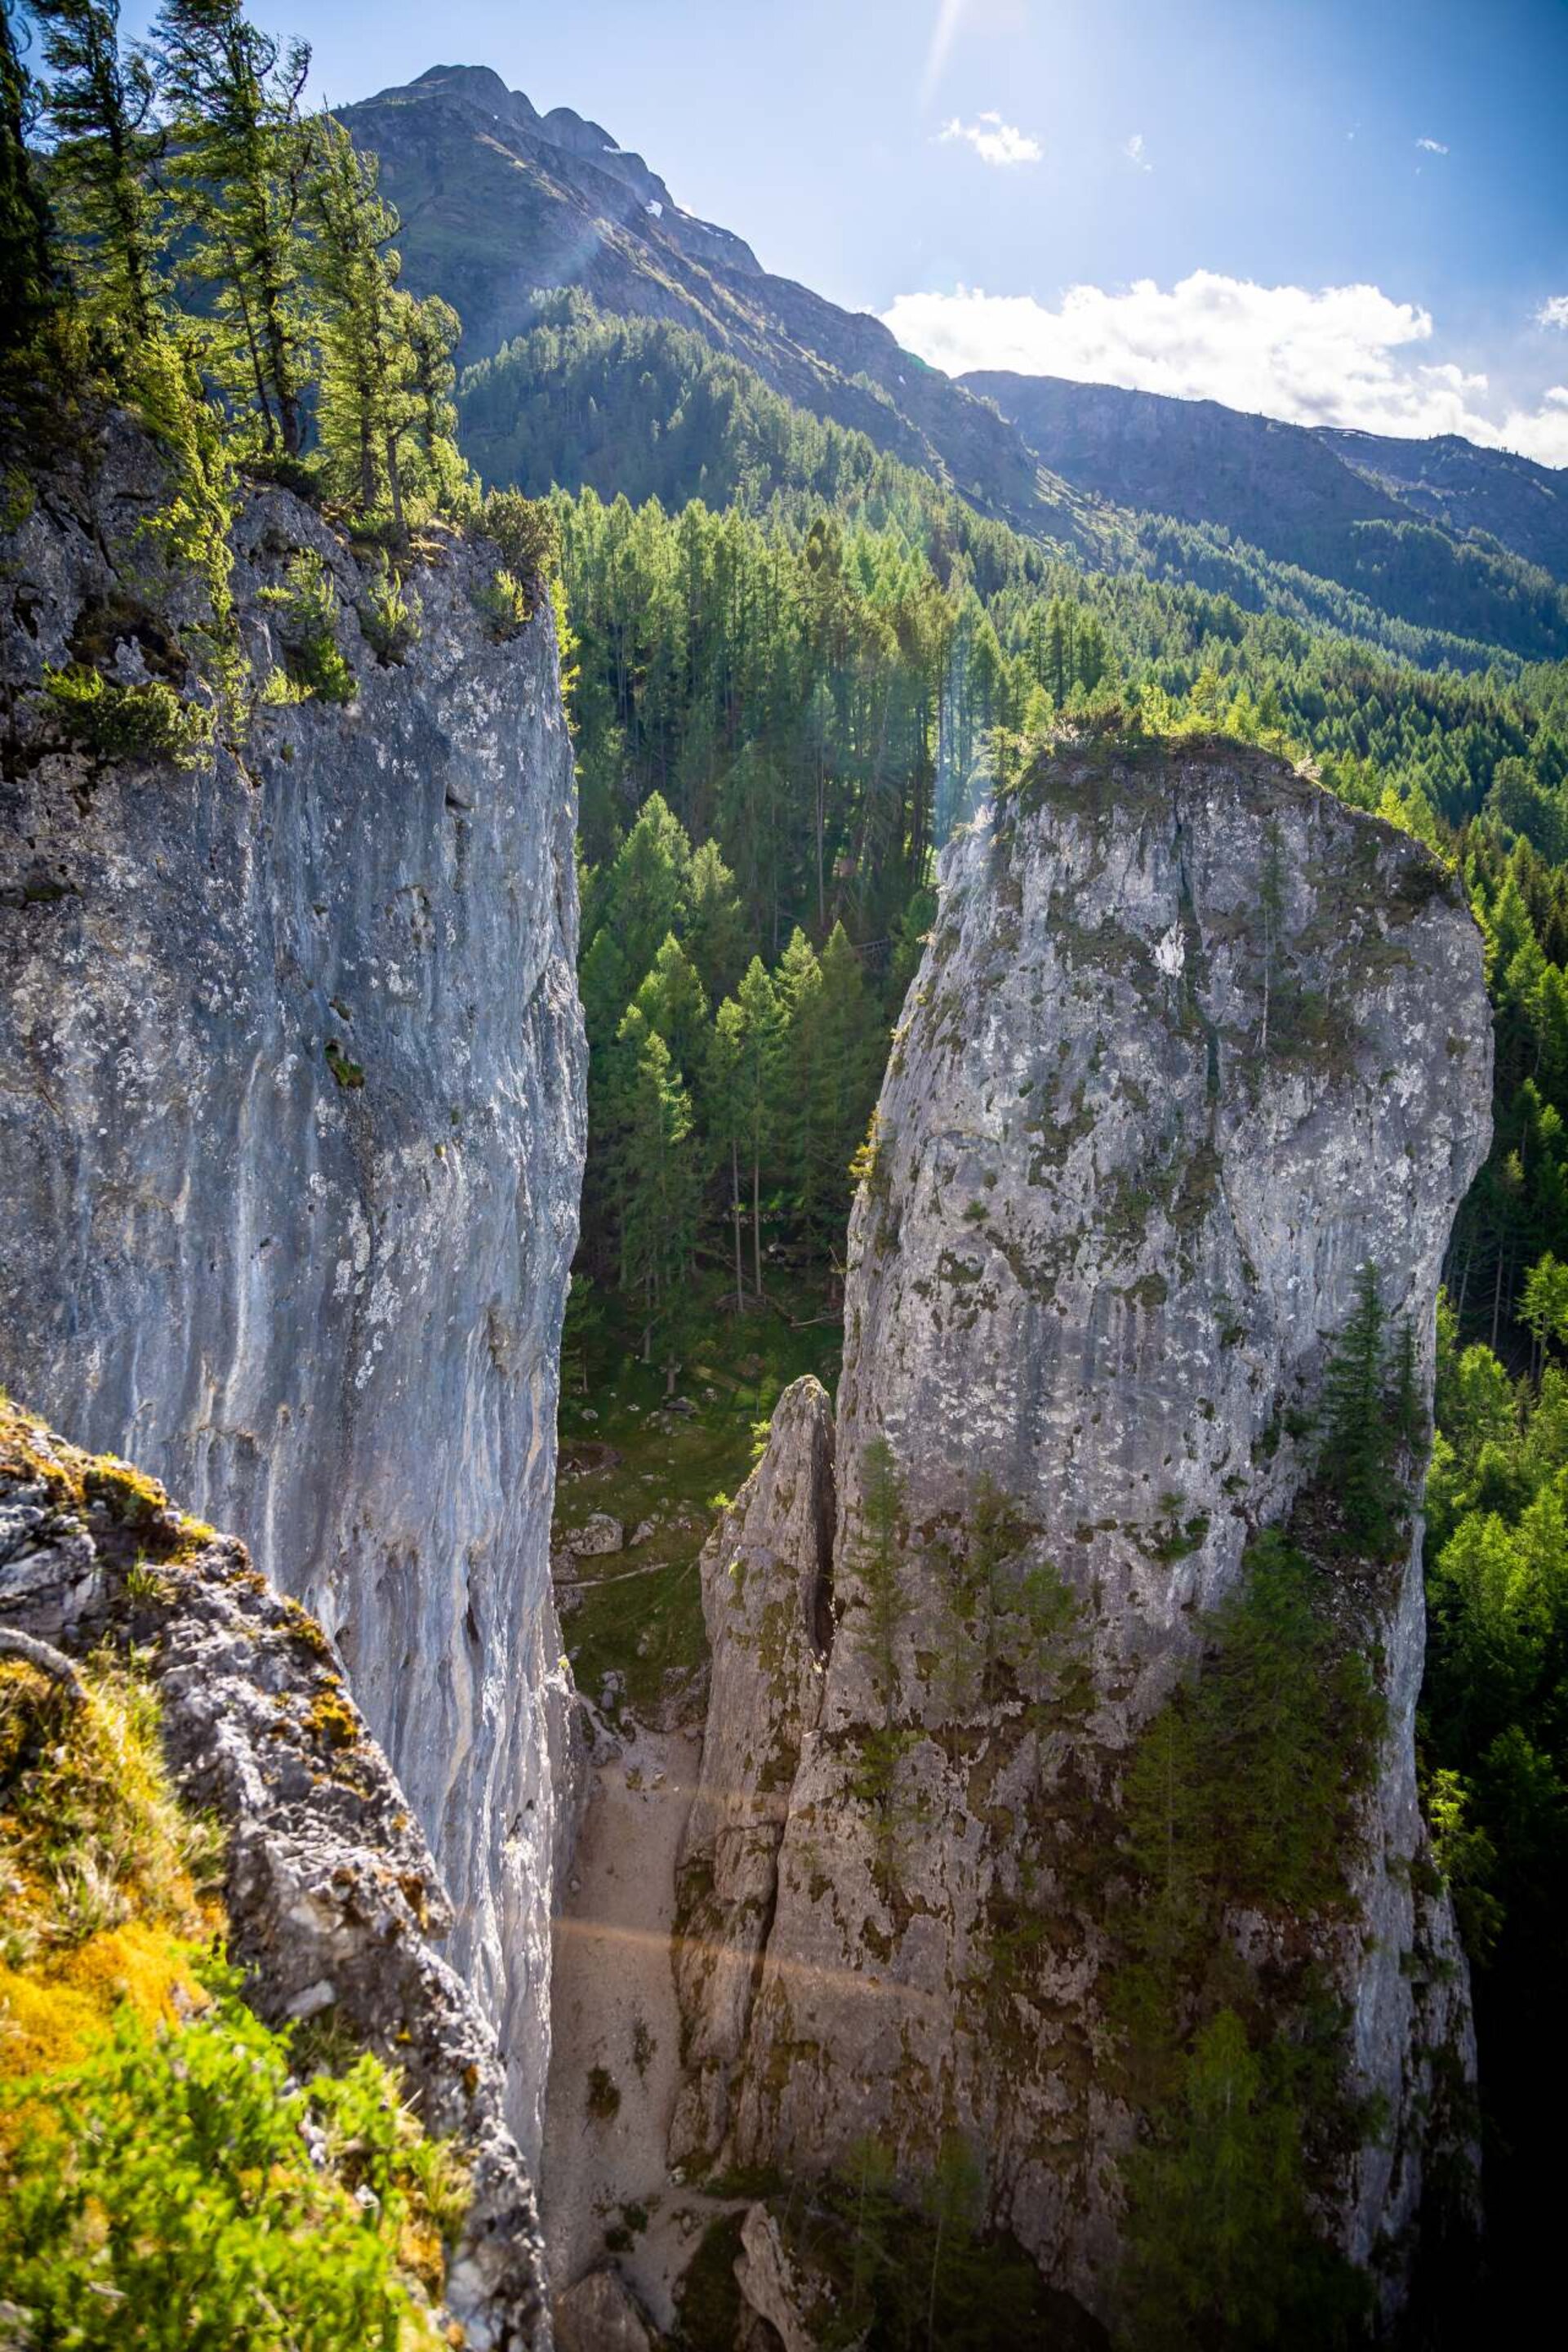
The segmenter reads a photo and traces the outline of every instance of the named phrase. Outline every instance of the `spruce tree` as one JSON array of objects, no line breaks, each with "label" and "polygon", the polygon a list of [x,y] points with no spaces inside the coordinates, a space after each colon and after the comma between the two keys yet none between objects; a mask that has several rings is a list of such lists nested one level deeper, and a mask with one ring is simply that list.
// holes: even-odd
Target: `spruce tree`
[{"label": "spruce tree", "polygon": [[669,933],[662,944],[633,1001],[653,1031],[663,1038],[679,1076],[694,1092],[705,1082],[709,1018],[708,1000],[697,971],[674,935]]},{"label": "spruce tree", "polygon": [[643,1299],[643,1360],[651,1360],[654,1332],[680,1305],[679,1287],[688,1270],[696,1234],[701,1187],[700,1165],[689,1147],[693,1126],[690,1103],[664,1040],[644,1024],[635,1010],[627,1015],[627,1042],[636,1037],[636,1054],[623,1106],[617,1145],[622,1207],[622,1286]]},{"label": "spruce tree", "polygon": [[1402,1500],[1394,1467],[1400,1439],[1387,1394],[1386,1319],[1375,1265],[1369,1260],[1357,1268],[1354,1307],[1330,1354],[1323,1381],[1323,1442],[1319,1473],[1338,1504],[1349,1537],[1375,1558],[1387,1553],[1393,1542]]},{"label": "spruce tree", "polygon": [[775,978],[778,1026],[771,1087],[773,1133],[794,1209],[806,1237],[808,1270],[813,1263],[822,1222],[819,1191],[823,1161],[818,1139],[825,1086],[821,1014],[822,974],[818,960],[804,932],[796,927],[777,968]]},{"label": "spruce tree", "polygon": [[304,390],[312,367],[303,309],[300,216],[308,163],[307,137],[298,110],[310,59],[307,45],[291,41],[287,47],[247,21],[238,0],[165,0],[154,29],[153,51],[174,142],[169,171],[179,213],[194,231],[183,267],[214,292],[220,340],[213,356],[213,373],[237,405],[255,404],[263,450],[295,458],[302,446]]}]

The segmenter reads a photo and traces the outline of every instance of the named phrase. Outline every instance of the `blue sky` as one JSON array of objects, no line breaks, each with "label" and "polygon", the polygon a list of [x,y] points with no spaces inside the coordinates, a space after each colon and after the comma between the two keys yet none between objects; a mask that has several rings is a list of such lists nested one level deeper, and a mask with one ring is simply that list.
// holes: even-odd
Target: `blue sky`
[{"label": "blue sky", "polygon": [[[319,90],[340,101],[412,78],[433,62],[489,63],[542,109],[568,103],[643,153],[683,205],[746,236],[764,266],[880,316],[939,365],[1013,365],[1232,400],[1236,404],[1393,431],[1466,430],[1568,465],[1568,5],[1560,0],[315,0],[294,7],[257,0],[254,15],[313,40]],[[133,30],[152,11],[127,0]]]}]

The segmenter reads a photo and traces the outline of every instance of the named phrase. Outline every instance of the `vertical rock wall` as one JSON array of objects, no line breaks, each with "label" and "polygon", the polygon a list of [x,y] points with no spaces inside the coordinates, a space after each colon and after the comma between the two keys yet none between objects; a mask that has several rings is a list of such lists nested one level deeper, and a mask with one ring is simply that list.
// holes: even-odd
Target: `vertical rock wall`
[{"label": "vertical rock wall", "polygon": [[235,528],[237,599],[257,682],[279,662],[277,587],[295,552],[315,550],[335,583],[354,700],[259,708],[243,752],[193,765],[95,760],[61,748],[36,691],[45,666],[106,646],[121,677],[181,674],[193,592],[153,579],[137,526],[167,493],[145,442],[113,423],[83,472],[52,481],[0,552],[8,738],[0,815],[0,1382],[90,1445],[132,1455],[209,1518],[243,1535],[260,1567],[320,1615],[435,1849],[459,1915],[452,1952],[500,2029],[519,2138],[535,2155],[546,2066],[552,1787],[561,1650],[548,1582],[559,1328],[575,1233],[584,1126],[583,1037],[575,991],[574,788],[548,611],[500,644],[474,609],[495,554],[432,533],[405,581],[422,634],[401,663],[379,660],[359,628],[375,578],[300,501],[279,490],[250,493]]},{"label": "vertical rock wall", "polygon": [[[880,1102],[875,1165],[852,1222],[845,1372],[838,1402],[831,1649],[810,1702],[737,1675],[721,1607],[709,1746],[734,1748],[733,1692],[750,1691],[749,1748],[800,1754],[779,1840],[771,1921],[748,1994],[746,2041],[715,2104],[704,2059],[724,2032],[722,1973],[685,1975],[693,2067],[686,2154],[816,2170],[875,2130],[918,2179],[954,2124],[985,2153],[993,2207],[1060,2284],[1103,2310],[1119,2241],[1118,2154],[1131,2139],[1101,2009],[1106,1870],[1129,1747],[1195,1653],[1199,1616],[1236,1586],[1250,1535],[1286,1517],[1313,1465],[1310,1428],[1330,1340],[1349,1319],[1358,1266],[1374,1261],[1391,1319],[1410,1318],[1429,1398],[1434,1301],[1450,1223],[1489,1141],[1491,1042],[1478,932],[1456,889],[1419,846],[1261,754],[1215,741],[1129,751],[1091,742],[1064,751],[948,851],[940,913],[907,1004]],[[1352,2079],[1387,2104],[1387,2141],[1358,2152],[1335,2224],[1352,2257],[1399,2236],[1417,2208],[1435,2051],[1472,2064],[1464,1972],[1445,1897],[1427,1897],[1412,1743],[1423,1628],[1418,1536],[1357,1631],[1388,1704],[1387,1727],[1352,1868],[1361,1918],[1311,1931],[1352,2015]],[[976,1558],[980,1520],[1002,1507],[1016,1524],[994,1603],[956,1622],[953,1561]],[[777,1488],[808,1475],[797,1413],[780,1412],[763,1477]],[[1082,1627],[1078,1666],[1040,1627],[1064,1589]],[[893,1528],[871,1492],[885,1443],[900,1487]],[[761,1485],[733,1540],[743,1578]]]}]

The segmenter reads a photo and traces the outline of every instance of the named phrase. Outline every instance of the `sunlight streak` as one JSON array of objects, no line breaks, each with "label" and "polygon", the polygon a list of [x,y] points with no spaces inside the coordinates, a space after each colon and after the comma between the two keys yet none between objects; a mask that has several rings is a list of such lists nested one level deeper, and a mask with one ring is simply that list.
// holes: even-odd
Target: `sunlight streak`
[{"label": "sunlight streak", "polygon": [[921,104],[930,104],[940,83],[968,0],[940,0],[940,6],[928,53],[921,83]]}]

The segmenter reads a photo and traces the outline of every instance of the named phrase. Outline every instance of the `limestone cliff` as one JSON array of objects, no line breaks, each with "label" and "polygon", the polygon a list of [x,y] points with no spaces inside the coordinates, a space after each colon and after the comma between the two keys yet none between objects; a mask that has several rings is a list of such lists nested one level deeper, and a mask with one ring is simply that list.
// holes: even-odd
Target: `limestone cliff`
[{"label": "limestone cliff", "polygon": [[472,2184],[465,2219],[446,2267],[444,2306],[473,2352],[530,2352],[547,2345],[542,2247],[530,2173],[506,2122],[504,2084],[494,2032],[465,1983],[433,1947],[451,1927],[451,1908],[402,1792],[346,1691],[340,1660],[317,1622],[254,1572],[243,1544],[184,1517],[160,1486],[119,1460],[85,1454],[9,1404],[0,1404],[0,1632],[33,1633],[78,1655],[102,1648],[135,1658],[158,1696],[162,1739],[184,1801],[223,1831],[227,1951],[244,1969],[249,2003],[273,2024],[327,2015],[348,2041],[395,2065],[426,2131],[456,2141]]},{"label": "limestone cliff", "polygon": [[[1116,2162],[1135,2136],[1105,2009],[1124,1775],[1139,1734],[1196,1659],[1205,1612],[1237,1587],[1255,1531],[1285,1522],[1311,1479],[1324,1360],[1371,1261],[1393,1322],[1411,1321],[1417,1387],[1430,1399],[1434,1300],[1451,1220],[1488,1143],[1491,1044],[1478,932],[1455,887],[1416,843],[1347,808],[1271,757],[1217,740],[1139,746],[1066,745],[946,853],[939,913],[897,1037],[851,1233],[845,1363],[833,1448],[797,1392],[780,1407],[768,1453],[704,1564],[714,1673],[706,1773],[747,1810],[742,1869],[713,1806],[689,1839],[688,1913],[699,1950],[680,1969],[691,2070],[674,2151],[686,2158],[816,2171],[875,2131],[916,2179],[955,2126],[984,2155],[992,2212],[1091,2309],[1107,2309],[1125,2193]],[[1473,2064],[1463,1963],[1426,1853],[1412,1753],[1424,1629],[1418,1526],[1405,1555],[1355,1591],[1325,1570],[1321,1597],[1386,1701],[1385,1727],[1343,1861],[1358,1907],[1334,1920],[1231,1919],[1238,1948],[1302,1936],[1345,2000],[1349,2083],[1386,2112],[1340,2168],[1332,2233],[1355,2261],[1400,2242],[1418,2206],[1435,2064],[1449,2082]],[[786,1536],[832,1517],[831,1613],[818,1622]],[[746,1965],[742,1992],[700,1948],[726,1939]]]},{"label": "limestone cliff", "polygon": [[584,1129],[583,1045],[574,984],[574,780],[548,610],[504,638],[478,608],[499,559],[449,532],[429,533],[404,570],[417,636],[395,647],[373,624],[380,569],[285,490],[250,489],[234,524],[234,595],[253,687],[282,679],[291,565],[314,555],[331,587],[348,699],[258,699],[238,756],[221,751],[185,766],[72,748],[38,690],[46,667],[88,658],[114,679],[189,681],[188,655],[203,620],[199,587],[163,569],[142,528],[170,490],[148,442],[112,418],[79,463],[51,475],[0,549],[6,744],[0,823],[0,1381],[92,1446],[132,1454],[207,1517],[241,1534],[263,1571],[320,1615],[432,1844],[461,1920],[453,1953],[501,2031],[519,2136],[535,2148],[545,2067],[554,1682],[560,1650],[548,1585],[559,1324],[574,1236]]}]

